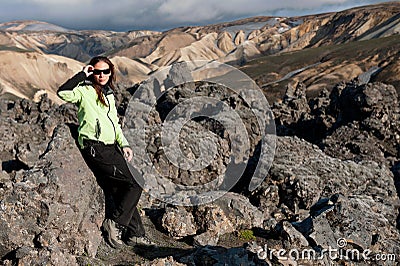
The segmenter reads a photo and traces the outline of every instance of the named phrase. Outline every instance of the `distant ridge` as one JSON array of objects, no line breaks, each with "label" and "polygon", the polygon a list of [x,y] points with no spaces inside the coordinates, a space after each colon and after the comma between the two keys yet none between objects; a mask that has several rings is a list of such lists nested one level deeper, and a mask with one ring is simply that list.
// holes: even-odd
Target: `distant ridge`
[{"label": "distant ridge", "polygon": [[2,23],[0,23],[0,30],[7,31],[48,31],[63,32],[67,32],[74,31],[69,29],[56,25],[42,21],[28,20],[17,20],[8,22]]}]

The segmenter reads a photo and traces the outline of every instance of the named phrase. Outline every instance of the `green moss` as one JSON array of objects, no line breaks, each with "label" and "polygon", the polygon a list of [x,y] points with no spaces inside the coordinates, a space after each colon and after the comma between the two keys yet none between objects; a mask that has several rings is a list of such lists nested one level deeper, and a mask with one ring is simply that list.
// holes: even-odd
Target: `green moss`
[{"label": "green moss", "polygon": [[238,235],[239,239],[247,241],[255,240],[257,238],[254,235],[253,231],[248,229],[246,230],[242,230],[238,232]]}]

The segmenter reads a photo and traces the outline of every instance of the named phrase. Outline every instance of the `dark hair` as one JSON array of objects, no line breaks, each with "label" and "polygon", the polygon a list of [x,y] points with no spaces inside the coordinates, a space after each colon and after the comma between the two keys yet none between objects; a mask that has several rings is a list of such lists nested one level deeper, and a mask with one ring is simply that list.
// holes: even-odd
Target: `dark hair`
[{"label": "dark hair", "polygon": [[[90,60],[89,65],[93,66],[99,62],[104,62],[108,64],[111,71],[110,78],[109,76],[109,80],[105,86],[109,86],[113,91],[115,88],[114,84],[116,80],[115,72],[115,68],[113,64],[107,57],[101,56],[96,56]],[[92,82],[98,96],[98,100],[103,104],[107,106],[103,95],[101,86],[98,84],[94,82],[94,79],[92,74],[89,78]]]}]

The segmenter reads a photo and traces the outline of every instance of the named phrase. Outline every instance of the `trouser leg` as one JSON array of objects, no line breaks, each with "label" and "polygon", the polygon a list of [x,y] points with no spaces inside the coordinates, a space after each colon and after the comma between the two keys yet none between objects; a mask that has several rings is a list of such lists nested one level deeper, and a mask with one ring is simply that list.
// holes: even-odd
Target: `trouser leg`
[{"label": "trouser leg", "polygon": [[115,209],[112,219],[118,223],[123,225],[129,228],[132,233],[136,236],[144,236],[145,232],[140,215],[138,211],[137,206],[139,200],[142,192],[142,188],[136,183],[135,185],[131,185],[127,186],[125,183],[123,186],[118,187],[116,193],[112,194],[115,202]]},{"label": "trouser leg", "polygon": [[135,208],[131,219],[128,226],[127,225],[128,230],[126,236],[129,238],[133,236],[142,237],[140,236],[145,236],[145,230],[142,222],[141,217],[137,208]]},{"label": "trouser leg", "polygon": [[124,226],[128,227],[132,235],[139,236],[143,236],[145,233],[140,215],[137,209],[137,205],[143,190],[133,177],[123,156],[119,149],[113,146],[95,145],[90,147],[85,148],[82,152],[84,155],[85,159],[97,178],[99,185],[103,188],[105,195],[109,195],[113,198],[114,207],[111,213],[111,218],[116,222]]}]

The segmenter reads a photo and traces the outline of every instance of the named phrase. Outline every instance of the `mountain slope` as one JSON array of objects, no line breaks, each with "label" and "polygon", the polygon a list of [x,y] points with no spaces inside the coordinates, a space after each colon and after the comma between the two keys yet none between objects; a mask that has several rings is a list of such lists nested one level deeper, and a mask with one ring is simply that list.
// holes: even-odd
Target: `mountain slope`
[{"label": "mountain slope", "polygon": [[71,58],[83,62],[88,60],[95,55],[102,54],[113,50],[122,48],[130,44],[133,40],[143,36],[157,35],[160,32],[146,31],[116,32],[110,31],[92,31],[88,30],[78,31],[69,30],[53,25],[38,21],[14,21],[0,24],[0,45],[10,45],[15,46],[23,50],[40,52],[48,54],[55,54]]},{"label": "mountain slope", "polygon": [[60,80],[66,80],[75,73],[82,69],[83,64],[71,59],[55,55],[45,55],[35,52],[20,52],[0,49],[0,64],[2,71],[0,71],[0,90],[3,98],[15,98],[15,96],[22,98],[28,98],[38,100],[39,95],[46,92],[51,100],[57,103],[61,103],[61,100],[57,97],[55,93],[60,84]]},{"label": "mountain slope", "polygon": [[304,83],[310,96],[314,96],[320,92],[323,88],[331,89],[334,85],[343,81],[348,81],[357,77],[364,72],[374,67],[379,67],[380,71],[373,76],[371,81],[378,81],[394,85],[400,93],[400,63],[399,59],[400,43],[400,35],[393,35],[393,36],[365,41],[351,42],[344,44],[303,49],[304,50],[261,57],[251,61],[240,69],[254,79],[259,86],[264,90],[267,97],[272,101],[282,97],[288,84],[295,86],[300,82]]}]

